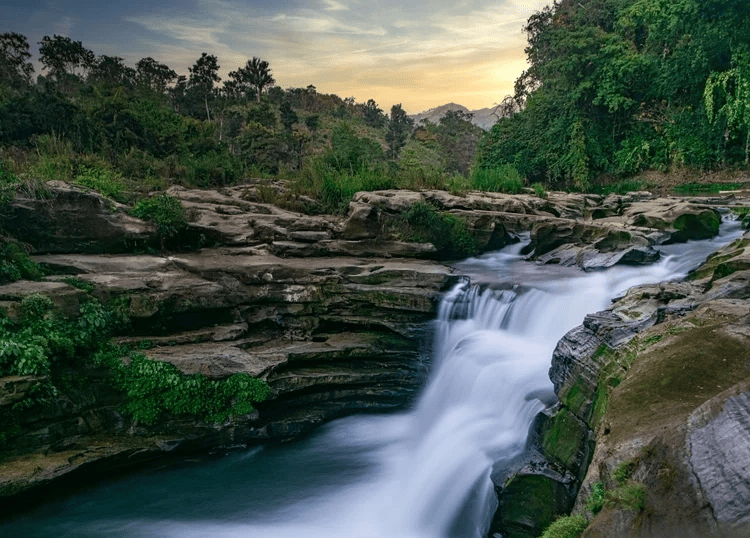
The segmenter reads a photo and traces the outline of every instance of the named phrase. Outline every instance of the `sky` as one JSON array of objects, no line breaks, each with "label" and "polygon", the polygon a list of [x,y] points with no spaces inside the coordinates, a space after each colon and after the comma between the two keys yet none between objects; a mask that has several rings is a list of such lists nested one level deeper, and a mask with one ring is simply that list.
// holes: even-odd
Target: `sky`
[{"label": "sky", "polygon": [[285,88],[315,86],[319,92],[354,98],[359,103],[372,98],[386,111],[399,102],[408,113],[415,113],[454,101],[473,110],[492,106],[512,92],[514,81],[526,69],[524,24],[530,15],[550,4],[552,0],[443,0],[429,3],[409,0],[281,0],[273,2],[257,0],[133,0],[114,2],[95,0],[0,0],[0,33],[12,31],[26,35],[35,53],[43,36],[56,34],[80,41],[97,55],[121,56],[132,67],[139,59],[150,56],[184,75],[203,51],[218,56],[222,78],[255,55],[269,62],[278,86]]}]

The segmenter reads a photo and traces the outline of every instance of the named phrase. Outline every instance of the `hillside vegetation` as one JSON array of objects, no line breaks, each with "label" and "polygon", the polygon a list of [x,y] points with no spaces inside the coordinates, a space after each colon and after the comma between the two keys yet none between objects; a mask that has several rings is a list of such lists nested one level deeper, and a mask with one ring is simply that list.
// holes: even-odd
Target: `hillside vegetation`
[{"label": "hillside vegetation", "polygon": [[649,168],[664,171],[682,167],[703,171],[746,166],[750,157],[750,13],[746,0],[561,0],[530,17],[525,29],[528,36],[527,56],[531,67],[516,81],[515,94],[505,99],[501,108],[510,116],[499,121],[481,143],[477,163],[485,169],[510,164],[531,181],[544,181],[586,189],[601,175],[631,176]]},{"label": "hillside vegetation", "polygon": [[165,189],[170,183],[205,188],[226,186],[248,178],[284,178],[292,185],[281,203],[293,204],[304,194],[307,202],[296,207],[310,213],[344,211],[354,191],[399,187],[468,189],[467,176],[482,130],[471,123],[471,115],[454,111],[435,123],[414,124],[398,104],[387,114],[372,100],[357,104],[354,99],[319,93],[314,86],[283,89],[275,85],[270,65],[256,57],[221,81],[218,57],[203,52],[185,77],[150,57],[128,67],[121,58],[94,54],[81,43],[62,36],[45,36],[38,46],[42,71],[35,81],[28,38],[12,32],[0,35],[0,178],[6,198],[21,187],[34,192],[46,180],[64,180],[90,187],[119,202],[131,202],[144,192]]}]

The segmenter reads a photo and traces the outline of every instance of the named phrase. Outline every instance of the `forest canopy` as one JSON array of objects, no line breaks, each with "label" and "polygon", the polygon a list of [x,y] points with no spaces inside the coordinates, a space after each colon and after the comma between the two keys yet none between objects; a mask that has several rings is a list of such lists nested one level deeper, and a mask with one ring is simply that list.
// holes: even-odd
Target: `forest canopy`
[{"label": "forest canopy", "polygon": [[571,185],[585,189],[600,175],[629,176],[646,169],[667,170],[676,166],[704,170],[747,165],[750,158],[750,11],[746,0],[561,0],[530,17],[525,29],[529,41],[526,51],[530,66],[516,82],[514,95],[505,99],[502,109],[515,113],[501,119],[481,142],[476,165],[483,169],[512,164],[528,180]]}]

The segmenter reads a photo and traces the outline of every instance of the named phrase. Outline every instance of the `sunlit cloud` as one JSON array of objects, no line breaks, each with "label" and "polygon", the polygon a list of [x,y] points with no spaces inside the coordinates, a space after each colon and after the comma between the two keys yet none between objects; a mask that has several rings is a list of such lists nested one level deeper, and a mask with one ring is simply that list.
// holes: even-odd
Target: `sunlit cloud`
[{"label": "sunlit cloud", "polygon": [[[34,39],[53,32],[79,39],[96,53],[117,54],[132,63],[149,55],[184,74],[203,51],[218,56],[222,77],[255,55],[269,61],[278,84],[285,88],[315,85],[319,91],[363,101],[373,97],[385,110],[400,102],[407,111],[415,112],[452,101],[475,109],[490,106],[512,91],[514,81],[526,67],[523,49],[526,43],[522,28],[529,16],[552,0],[465,0],[426,3],[414,0],[281,0],[271,3],[266,0],[195,0],[191,2],[164,0],[158,4],[143,0],[114,5],[60,0],[53,3],[42,2],[24,12],[0,6],[0,31],[35,32]],[[5,13],[17,20],[24,19],[21,26],[4,28]]]}]

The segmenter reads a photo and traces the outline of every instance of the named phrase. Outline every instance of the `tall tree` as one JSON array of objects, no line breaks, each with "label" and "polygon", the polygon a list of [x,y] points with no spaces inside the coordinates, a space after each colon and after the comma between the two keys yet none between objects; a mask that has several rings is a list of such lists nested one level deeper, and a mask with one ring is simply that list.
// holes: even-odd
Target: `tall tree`
[{"label": "tall tree", "polygon": [[190,69],[190,78],[188,82],[188,87],[193,89],[201,95],[204,101],[207,119],[211,120],[209,105],[209,100],[213,100],[214,96],[214,84],[219,82],[221,79],[218,75],[219,67],[217,57],[203,52],[201,56]]},{"label": "tall tree", "polygon": [[74,41],[67,37],[55,35],[51,38],[45,35],[40,43],[40,61],[49,74],[53,76],[58,83],[67,84],[68,80],[73,78],[80,79],[95,65],[95,54],[84,47],[81,41]]},{"label": "tall tree", "polygon": [[0,35],[0,83],[6,83],[13,87],[17,87],[31,84],[31,76],[34,70],[33,66],[29,61],[31,56],[29,52],[29,44],[26,37],[20,34],[12,32],[7,32]]},{"label": "tall tree", "polygon": [[408,117],[401,104],[396,104],[391,109],[391,114],[385,139],[389,147],[389,157],[394,160],[398,158],[399,153],[405,144],[413,126],[413,121]]},{"label": "tall tree", "polygon": [[265,88],[275,85],[275,80],[272,75],[268,62],[254,56],[250,61],[249,59],[244,69],[246,79],[256,90],[256,98],[258,102],[260,102],[262,93]]},{"label": "tall tree", "polygon": [[369,125],[378,128],[382,127],[385,123],[387,118],[383,112],[378,106],[376,102],[372,99],[369,99],[363,106],[363,114],[365,122]]},{"label": "tall tree", "polygon": [[164,94],[169,86],[177,80],[177,75],[175,71],[171,69],[166,65],[158,62],[149,56],[140,60],[136,64],[136,78],[139,85],[150,88],[160,94]]}]

